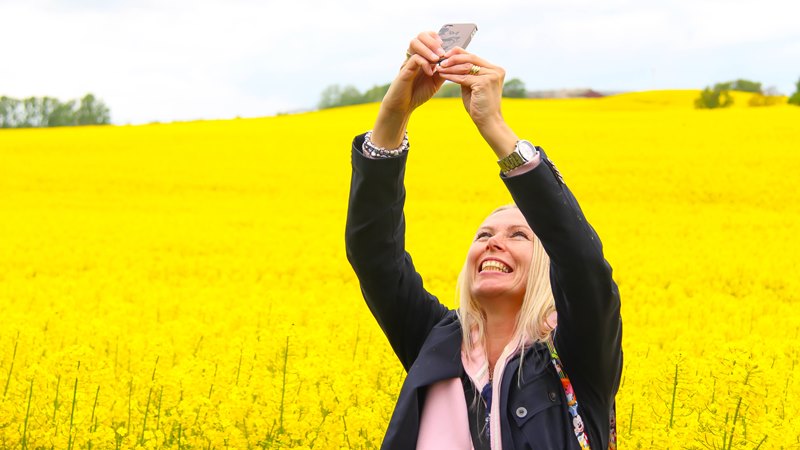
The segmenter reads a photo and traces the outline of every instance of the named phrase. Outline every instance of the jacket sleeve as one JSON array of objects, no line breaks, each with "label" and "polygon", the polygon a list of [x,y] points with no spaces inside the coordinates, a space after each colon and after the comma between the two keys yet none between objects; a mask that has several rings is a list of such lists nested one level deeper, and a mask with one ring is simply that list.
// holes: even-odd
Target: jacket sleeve
[{"label": "jacket sleeve", "polygon": [[395,158],[369,159],[361,152],[364,136],[360,135],[354,139],[351,152],[352,164],[352,174],[345,235],[347,257],[359,280],[362,293],[370,310],[387,337],[394,350],[407,372],[415,360],[426,337],[435,324],[441,320],[448,311],[436,298],[424,289],[422,279],[415,269],[411,257],[405,250],[405,225],[403,209],[405,198],[405,190],[403,182],[407,153]]},{"label": "jacket sleeve", "polygon": [[503,178],[513,198],[551,259],[550,276],[558,317],[555,345],[576,391],[580,405],[595,405],[608,412],[618,387],[622,365],[620,299],[617,287],[612,278],[612,269],[605,259],[599,237],[584,216],[575,198],[552,163],[540,148],[542,162],[535,169],[514,177]]}]

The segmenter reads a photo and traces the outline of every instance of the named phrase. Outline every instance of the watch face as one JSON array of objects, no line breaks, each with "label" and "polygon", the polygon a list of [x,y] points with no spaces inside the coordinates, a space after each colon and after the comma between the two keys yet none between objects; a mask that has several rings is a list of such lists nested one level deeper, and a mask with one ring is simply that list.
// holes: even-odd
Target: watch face
[{"label": "watch face", "polygon": [[527,161],[532,160],[536,153],[536,150],[532,143],[524,140],[520,140],[518,144],[518,150],[521,156]]}]

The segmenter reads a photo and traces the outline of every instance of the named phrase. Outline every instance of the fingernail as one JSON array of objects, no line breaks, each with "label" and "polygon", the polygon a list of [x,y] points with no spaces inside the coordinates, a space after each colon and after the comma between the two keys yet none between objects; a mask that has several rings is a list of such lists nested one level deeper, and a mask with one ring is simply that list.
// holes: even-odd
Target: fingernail
[{"label": "fingernail", "polygon": [[439,57],[443,57],[446,53],[443,48],[439,47],[436,51]]},{"label": "fingernail", "polygon": [[435,53],[431,53],[431,60],[438,60],[440,56]]}]

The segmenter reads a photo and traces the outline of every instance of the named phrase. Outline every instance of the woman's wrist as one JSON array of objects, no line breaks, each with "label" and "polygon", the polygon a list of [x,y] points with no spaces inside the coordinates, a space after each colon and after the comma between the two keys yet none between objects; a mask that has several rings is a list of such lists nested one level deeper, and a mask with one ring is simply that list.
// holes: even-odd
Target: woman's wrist
[{"label": "woman's wrist", "polygon": [[396,148],[385,148],[377,146],[373,143],[371,138],[373,131],[369,131],[365,134],[362,149],[363,154],[369,158],[373,159],[394,158],[402,155],[408,151],[409,145],[407,133],[404,133],[404,137],[402,143]]},{"label": "woman's wrist", "polygon": [[371,136],[371,140],[376,146],[386,148],[397,148],[402,144],[410,117],[410,112],[406,113],[389,112],[381,108],[375,123]]},{"label": "woman's wrist", "polygon": [[512,153],[519,138],[509,126],[501,119],[487,124],[479,126],[478,129],[484,139],[494,151],[498,159],[502,159]]}]

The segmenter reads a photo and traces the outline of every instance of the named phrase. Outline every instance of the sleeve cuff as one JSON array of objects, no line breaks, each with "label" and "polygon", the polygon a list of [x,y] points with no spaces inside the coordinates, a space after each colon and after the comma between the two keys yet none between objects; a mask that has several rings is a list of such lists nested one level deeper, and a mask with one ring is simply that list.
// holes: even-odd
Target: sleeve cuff
[{"label": "sleeve cuff", "polygon": [[537,152],[531,160],[520,166],[511,170],[511,171],[502,174],[503,177],[508,178],[517,176],[528,172],[536,168],[541,162],[541,153],[537,148]]}]

